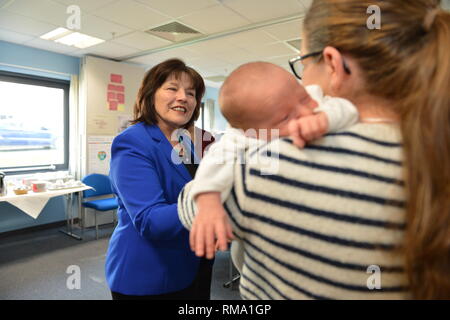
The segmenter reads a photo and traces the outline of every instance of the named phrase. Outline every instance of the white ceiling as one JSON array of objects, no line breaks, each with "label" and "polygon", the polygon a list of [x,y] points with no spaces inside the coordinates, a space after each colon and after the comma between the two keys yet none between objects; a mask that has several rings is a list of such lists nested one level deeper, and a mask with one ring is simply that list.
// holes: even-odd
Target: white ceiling
[{"label": "white ceiling", "polygon": [[[193,66],[205,77],[226,75],[239,65],[248,61],[261,60],[271,61],[288,68],[287,60],[299,52],[285,42],[300,37],[301,27],[301,17],[312,0],[128,0],[0,0],[0,40],[6,41],[79,57],[88,54],[144,65],[149,67],[165,59],[173,57],[183,58],[189,65]],[[42,35],[58,27],[66,27],[66,22],[70,15],[66,11],[69,5],[78,5],[81,9],[81,32],[107,41],[82,50],[38,38]],[[204,38],[221,33],[220,37],[214,39],[191,42],[176,48],[164,49],[174,43],[148,34],[143,31],[174,21],[177,21],[201,32]],[[263,21],[266,26],[272,21],[293,16],[299,16],[295,20],[262,27],[258,25]],[[141,55],[155,49],[162,49],[159,52]],[[222,36],[230,31],[234,31],[230,35]]]},{"label": "white ceiling", "polygon": [[[51,51],[80,57],[87,54],[150,66],[172,57],[179,57],[195,68],[205,77],[226,75],[239,65],[246,62],[258,60],[274,62],[288,69],[287,60],[298,54],[298,50],[285,43],[289,40],[300,38],[302,17],[312,0],[78,0],[0,0],[0,40],[16,43]],[[81,9],[81,32],[107,41],[83,50],[40,39],[40,36],[58,27],[66,27],[66,21],[70,15],[66,11],[69,5],[78,5]],[[194,41],[182,44],[175,48],[172,42],[148,34],[143,31],[174,21],[177,21],[201,32],[206,40]],[[445,0],[450,7],[450,0]]]}]

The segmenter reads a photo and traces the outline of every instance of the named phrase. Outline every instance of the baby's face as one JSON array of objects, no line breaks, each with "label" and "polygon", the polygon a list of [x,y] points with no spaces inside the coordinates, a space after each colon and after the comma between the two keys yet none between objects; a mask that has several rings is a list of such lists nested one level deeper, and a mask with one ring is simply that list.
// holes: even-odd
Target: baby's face
[{"label": "baby's face", "polygon": [[[270,133],[270,129],[278,129],[278,136],[281,137],[289,136],[288,127],[288,123],[293,119],[304,116],[310,115],[313,113],[311,108],[306,107],[310,102],[311,97],[308,94],[304,88],[294,77],[289,74],[286,74],[275,81],[269,81],[273,84],[268,83],[268,92],[273,99],[271,99],[271,103],[266,105],[267,110],[264,111],[267,115],[267,121],[261,124],[260,127],[267,128]],[[278,138],[274,135],[269,135],[268,140]],[[265,137],[259,137],[260,139]]]}]

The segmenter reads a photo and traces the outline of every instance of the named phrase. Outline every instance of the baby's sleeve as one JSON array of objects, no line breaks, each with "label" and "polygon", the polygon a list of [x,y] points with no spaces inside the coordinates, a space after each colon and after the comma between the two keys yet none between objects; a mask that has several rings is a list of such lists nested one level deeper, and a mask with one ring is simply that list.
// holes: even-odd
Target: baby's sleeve
[{"label": "baby's sleeve", "polygon": [[357,123],[359,118],[359,114],[357,109],[352,102],[346,99],[328,96],[324,96],[322,90],[319,86],[314,85],[305,87],[306,90],[311,97],[318,103],[318,107],[313,111],[318,112],[324,112],[327,116],[329,125],[328,132],[336,132],[349,127]]},{"label": "baby's sleeve", "polygon": [[220,140],[212,145],[201,161],[192,184],[191,194],[193,199],[200,193],[211,192],[220,192],[222,202],[227,198],[231,190],[233,184],[234,166],[241,152],[241,143],[237,142],[235,135],[229,135],[225,134]]}]

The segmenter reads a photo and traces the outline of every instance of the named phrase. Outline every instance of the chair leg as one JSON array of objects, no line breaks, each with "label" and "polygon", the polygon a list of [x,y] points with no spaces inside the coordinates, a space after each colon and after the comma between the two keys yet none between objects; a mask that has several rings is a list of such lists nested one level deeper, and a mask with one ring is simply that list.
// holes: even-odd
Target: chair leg
[{"label": "chair leg", "polygon": [[98,240],[98,230],[97,215],[97,210],[94,210],[94,218],[95,222],[96,234],[96,240]]}]

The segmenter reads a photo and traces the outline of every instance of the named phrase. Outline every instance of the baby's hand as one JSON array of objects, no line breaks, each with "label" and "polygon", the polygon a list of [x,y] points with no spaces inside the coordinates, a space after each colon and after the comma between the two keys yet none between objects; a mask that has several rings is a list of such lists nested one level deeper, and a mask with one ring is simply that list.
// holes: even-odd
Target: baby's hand
[{"label": "baby's hand", "polygon": [[314,140],[324,135],[328,130],[329,125],[328,120],[326,114],[322,112],[318,112],[318,113],[311,115],[300,117],[296,119],[291,120],[288,126],[290,136],[291,136],[295,145],[301,148],[304,147],[306,142]]},{"label": "baby's hand", "polygon": [[219,192],[200,193],[196,198],[196,201],[198,212],[194,220],[190,234],[190,244],[191,248],[199,257],[204,256],[209,259],[213,259],[216,249],[224,251],[228,249],[228,242],[234,239],[230,222],[221,202]]}]

